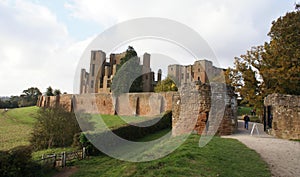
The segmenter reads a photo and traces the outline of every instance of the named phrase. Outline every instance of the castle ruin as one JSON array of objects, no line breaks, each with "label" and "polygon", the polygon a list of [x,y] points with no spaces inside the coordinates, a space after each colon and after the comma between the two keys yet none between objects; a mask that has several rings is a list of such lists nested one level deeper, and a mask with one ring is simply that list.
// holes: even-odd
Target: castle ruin
[{"label": "castle ruin", "polygon": [[[185,66],[181,65],[168,65],[168,74],[175,82],[179,89],[179,92],[168,92],[152,93],[155,84],[154,75],[150,67],[150,54],[144,53],[143,58],[142,71],[143,93],[123,93],[119,95],[113,95],[111,92],[112,81],[117,72],[117,65],[120,64],[126,53],[115,54],[111,54],[109,59],[106,59],[105,52],[101,51],[91,51],[90,68],[89,73],[84,69],[81,70],[80,83],[80,94],[76,95],[44,96],[39,97],[37,105],[40,107],[51,107],[63,105],[70,111],[79,110],[85,113],[94,114],[101,114],[135,116],[156,116],[160,115],[166,111],[172,111],[172,127],[173,135],[178,135],[193,131],[199,134],[203,133],[224,135],[231,134],[237,130],[237,105],[236,96],[232,88],[217,80],[223,77],[223,69],[213,66],[211,61],[205,60],[198,60],[192,65]],[[162,73],[159,69],[157,78],[157,82],[162,79]]]},{"label": "castle ruin", "polygon": [[178,87],[184,84],[194,82],[203,83],[207,83],[220,80],[222,75],[223,75],[224,69],[215,67],[211,61],[205,60],[196,60],[193,65],[185,65],[187,66],[177,64],[171,65],[168,66],[168,74],[174,81]]},{"label": "castle ruin", "polygon": [[[96,51],[91,51],[90,66],[89,72],[85,69],[81,69],[80,82],[80,94],[91,93],[110,93],[111,89],[112,81],[117,72],[117,65],[121,65],[121,60],[126,56],[126,52],[121,53],[117,54],[111,54],[108,60],[104,51],[98,50],[94,50]],[[161,70],[158,71],[157,81],[155,81],[154,76],[154,72],[151,71],[150,64],[150,59],[151,55],[146,52],[143,56],[142,73],[143,92],[152,92],[156,83],[161,80]]]}]

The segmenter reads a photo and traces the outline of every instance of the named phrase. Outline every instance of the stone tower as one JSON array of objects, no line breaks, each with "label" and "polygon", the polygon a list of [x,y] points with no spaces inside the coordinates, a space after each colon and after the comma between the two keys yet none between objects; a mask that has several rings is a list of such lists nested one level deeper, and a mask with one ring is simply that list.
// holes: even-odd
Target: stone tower
[{"label": "stone tower", "polygon": [[157,81],[160,82],[162,77],[162,71],[163,70],[159,69],[157,75]]},{"label": "stone tower", "polygon": [[97,51],[91,51],[90,71],[89,74],[88,90],[88,93],[98,93],[98,91],[100,87],[100,83],[102,83],[104,72],[105,63],[106,59],[106,55],[103,51],[99,50]]},{"label": "stone tower", "polygon": [[89,74],[88,71],[87,73],[85,69],[81,69],[80,82],[80,94],[86,93],[87,91],[87,87]]},{"label": "stone tower", "polygon": [[143,91],[146,92],[151,92],[153,90],[152,87],[152,75],[150,67],[150,54],[146,53],[143,56],[143,65],[142,69],[143,77],[142,75],[143,81]]}]

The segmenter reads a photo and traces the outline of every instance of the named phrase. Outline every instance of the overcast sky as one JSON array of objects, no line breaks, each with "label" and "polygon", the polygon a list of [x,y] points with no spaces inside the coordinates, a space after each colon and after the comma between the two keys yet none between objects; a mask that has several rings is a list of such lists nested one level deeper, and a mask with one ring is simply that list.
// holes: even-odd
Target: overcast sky
[{"label": "overcast sky", "polygon": [[190,0],[186,1],[180,0],[125,0],[70,0],[66,1],[58,0],[0,0],[0,96],[20,95],[23,90],[33,86],[44,92],[48,86],[72,93],[75,71],[80,58],[84,50],[95,37],[113,25],[135,18],[150,17],[157,17],[166,18],[177,21],[190,27],[201,35],[207,42],[214,52],[218,59],[220,67],[226,68],[233,65],[234,57],[245,53],[250,47],[262,44],[268,40],[267,34],[270,28],[272,21],[294,9],[295,0]]}]

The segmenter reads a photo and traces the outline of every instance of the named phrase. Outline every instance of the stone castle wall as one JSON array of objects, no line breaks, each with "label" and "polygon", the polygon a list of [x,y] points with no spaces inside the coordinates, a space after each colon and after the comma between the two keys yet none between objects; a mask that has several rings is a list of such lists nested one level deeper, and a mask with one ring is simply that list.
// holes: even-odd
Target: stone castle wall
[{"label": "stone castle wall", "polygon": [[[271,134],[278,137],[286,139],[300,139],[300,96],[291,95],[273,94],[268,96],[264,99],[264,104],[267,108],[266,116],[268,121],[267,124],[270,123],[271,125]],[[271,120],[270,118],[271,115]]]},{"label": "stone castle wall", "polygon": [[175,92],[156,93],[148,92],[150,93],[129,93],[118,96],[120,97],[113,98],[112,94],[108,93],[87,94],[73,95],[65,94],[67,95],[53,96],[41,96],[38,101],[37,106],[42,107],[54,107],[58,105],[64,106],[69,111],[73,110],[80,111],[93,114],[105,114],[112,115],[116,114],[121,115],[132,115],[151,116],[158,115],[168,110],[172,110],[172,98]]},{"label": "stone castle wall", "polygon": [[70,111],[74,110],[92,114],[125,115],[134,116],[138,115],[143,116],[153,116],[158,115],[171,109],[173,114],[172,119],[172,132],[175,136],[193,131],[199,134],[205,133],[206,134],[213,134],[226,135],[234,133],[237,128],[237,115],[236,117],[237,106],[236,97],[232,89],[228,87],[224,90],[225,85],[217,85],[212,88],[210,84],[194,85],[187,84],[180,92],[171,92],[155,93],[151,92],[137,93],[127,93],[114,98],[111,93],[84,94],[76,95],[65,95],[46,97],[48,96],[41,96],[38,101],[37,105],[40,107],[53,107],[59,105],[63,106]]}]

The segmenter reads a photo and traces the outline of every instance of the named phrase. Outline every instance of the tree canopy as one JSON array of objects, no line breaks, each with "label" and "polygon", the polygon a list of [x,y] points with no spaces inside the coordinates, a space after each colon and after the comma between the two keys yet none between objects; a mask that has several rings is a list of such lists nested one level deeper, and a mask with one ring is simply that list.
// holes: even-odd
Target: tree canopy
[{"label": "tree canopy", "polygon": [[32,106],[36,105],[38,98],[41,94],[42,94],[38,88],[34,87],[31,87],[23,91],[22,94],[19,96],[12,96],[8,99],[2,100],[0,98],[0,108],[16,108],[21,107]]},{"label": "tree canopy", "polygon": [[253,106],[258,107],[262,107],[263,99],[266,95],[273,93],[289,94],[300,95],[300,11],[296,10],[297,11],[289,12],[284,16],[279,18],[275,21],[272,22],[272,26],[268,35],[270,37],[270,41],[265,43],[264,45],[253,47],[245,54],[235,58],[234,68],[228,69],[226,73],[227,82],[232,84],[243,99],[243,101],[248,103]]},{"label": "tree canopy", "polygon": [[54,96],[53,90],[51,86],[49,86],[46,91],[45,95],[48,96]]},{"label": "tree canopy", "polygon": [[156,92],[161,92],[174,91],[178,91],[178,88],[177,88],[175,83],[169,76],[167,77],[163,80],[159,82],[158,83],[155,87],[154,90]]}]

